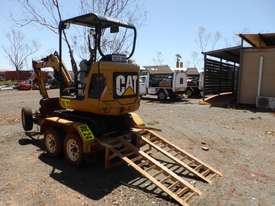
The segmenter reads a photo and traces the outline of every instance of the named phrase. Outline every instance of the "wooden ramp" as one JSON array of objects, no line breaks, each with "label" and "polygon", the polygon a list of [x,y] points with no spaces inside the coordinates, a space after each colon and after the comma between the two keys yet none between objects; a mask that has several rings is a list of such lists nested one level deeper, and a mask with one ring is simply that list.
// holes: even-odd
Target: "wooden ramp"
[{"label": "wooden ramp", "polygon": [[[187,206],[190,198],[196,195],[201,195],[200,191],[187,181],[174,172],[165,165],[151,155],[152,149],[153,148],[167,157],[172,160],[177,164],[189,171],[193,174],[210,183],[211,179],[217,175],[222,175],[220,173],[204,163],[184,151],[153,132],[148,130],[135,130],[126,134],[112,137],[113,138],[104,138],[96,140],[105,148],[105,167],[110,167],[110,164],[113,160],[118,158],[122,160],[150,181],[157,186],[160,191],[165,193],[182,205]],[[131,141],[133,140],[133,136],[137,138],[138,142],[142,143],[142,149],[135,146]]]},{"label": "wooden ramp", "polygon": [[181,166],[187,170],[194,175],[211,184],[212,182],[211,180],[218,175],[218,176],[222,176],[222,174],[209,165],[198,159],[192,155],[182,149],[171,143],[169,141],[152,131],[146,130],[136,130],[136,131],[140,136],[141,139],[148,145],[148,149],[146,151],[150,152],[152,148],[161,153],[177,164]]}]

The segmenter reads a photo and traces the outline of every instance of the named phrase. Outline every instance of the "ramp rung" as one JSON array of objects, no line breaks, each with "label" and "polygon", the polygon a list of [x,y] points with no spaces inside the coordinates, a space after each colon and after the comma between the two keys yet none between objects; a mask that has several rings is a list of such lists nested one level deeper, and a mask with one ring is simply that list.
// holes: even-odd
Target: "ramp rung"
[{"label": "ramp rung", "polygon": [[217,174],[215,173],[211,173],[213,174],[209,177],[208,177],[210,180],[214,178]]},{"label": "ramp rung", "polygon": [[212,182],[209,180],[201,174],[195,170],[185,163],[175,157],[163,149],[153,143],[149,140],[145,138],[143,136],[141,137],[143,141],[144,141],[154,148],[158,151],[160,152],[177,163],[179,164],[186,169],[197,176],[206,181],[210,183]]},{"label": "ramp rung", "polygon": [[155,166],[157,165],[151,165],[150,167],[145,169],[146,173],[147,172],[157,167]]},{"label": "ramp rung", "polygon": [[[221,173],[205,163],[196,158],[187,152],[176,146],[154,132],[152,131],[146,130],[146,132],[150,133],[152,138],[153,135],[155,140],[156,141],[160,140],[161,144],[154,144],[156,143],[149,140],[151,139],[146,137],[149,135],[141,135],[141,139],[156,150],[169,158],[186,169],[193,174],[199,177],[209,183],[211,183],[210,179],[208,174],[216,173],[217,175],[222,176],[222,174]],[[172,155],[170,152],[175,150],[176,154]]]},{"label": "ramp rung", "polygon": [[204,165],[199,165],[195,167],[194,170],[199,171],[203,166]]},{"label": "ramp rung", "polygon": [[183,199],[187,202],[190,198],[191,200],[191,197],[195,195],[194,193],[189,193],[191,194],[188,194],[186,198]]},{"label": "ramp rung", "polygon": [[151,176],[155,177],[163,173],[163,171],[159,171],[153,175]]},{"label": "ramp rung", "polygon": [[161,181],[160,179],[160,183],[164,183],[166,181],[170,179],[170,176],[165,176]]},{"label": "ramp rung", "polygon": [[[188,159],[188,157],[187,156],[183,156],[180,160],[182,161]],[[181,155],[179,152],[177,156],[180,155]]]},{"label": "ramp rung", "polygon": [[212,171],[210,169],[206,169],[208,170],[205,170],[202,174],[206,176]]},{"label": "ramp rung", "polygon": [[172,189],[180,183],[177,181],[175,182],[168,187],[168,189],[172,190],[170,189]]},{"label": "ramp rung", "polygon": [[[177,193],[173,192],[174,187],[179,188],[176,190],[188,188],[188,190],[195,194],[199,195],[202,193],[192,185],[177,175],[172,171],[155,159],[144,152],[140,150],[130,143],[124,139],[120,137],[119,139],[124,146],[133,151],[131,153],[137,154],[142,157],[136,157],[132,159],[129,158],[123,154],[118,150],[111,145],[104,142],[100,142],[100,140],[97,140],[101,145],[110,150],[114,153],[130,166],[133,168],[154,184],[159,188],[170,196],[179,203],[184,206],[188,206],[185,200],[182,199]],[[166,186],[162,183],[168,180],[171,180],[170,186]],[[142,169],[141,164],[145,163],[149,165],[149,167],[145,169]],[[133,160],[139,160],[143,161],[139,164],[136,164]],[[164,174],[164,177],[161,177],[160,174]],[[155,173],[155,169],[157,172]],[[109,152],[106,153],[109,154]]]},{"label": "ramp rung", "polygon": [[172,148],[166,151],[169,153],[175,150],[173,149],[175,148]]},{"label": "ramp rung", "polygon": [[180,197],[185,194],[185,193],[189,191],[190,190],[186,187],[187,188],[184,188],[180,190],[177,192],[178,196],[180,196]]}]

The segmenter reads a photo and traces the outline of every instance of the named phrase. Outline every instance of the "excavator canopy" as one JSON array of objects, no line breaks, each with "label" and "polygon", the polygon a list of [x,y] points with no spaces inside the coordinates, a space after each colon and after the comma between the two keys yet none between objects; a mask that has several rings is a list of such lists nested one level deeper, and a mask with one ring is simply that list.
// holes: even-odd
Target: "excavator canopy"
[{"label": "excavator canopy", "polygon": [[83,15],[68,19],[60,22],[60,23],[64,25],[69,24],[74,24],[89,27],[94,27],[98,26],[102,28],[106,28],[115,26],[119,26],[129,28],[135,29],[135,27],[133,24],[122,21],[109,17],[102,16],[98,15],[95,13],[90,13]]},{"label": "excavator canopy", "polygon": [[[90,13],[71,18],[66,20],[60,21],[59,26],[59,33],[60,49],[59,53],[61,57],[62,37],[62,31],[68,28],[70,24],[87,27],[94,29],[97,35],[95,35],[95,41],[96,45],[95,46],[95,50],[98,50],[100,54],[103,57],[107,55],[102,51],[101,46],[101,37],[104,33],[103,30],[107,28],[110,28],[110,33],[118,33],[119,31],[119,27],[121,27],[127,29],[133,30],[133,44],[132,49],[127,57],[127,59],[131,58],[134,53],[136,43],[136,39],[137,33],[135,26],[133,24],[122,21],[116,19],[111,17],[101,16],[95,13]],[[126,35],[126,30],[125,33]]]}]

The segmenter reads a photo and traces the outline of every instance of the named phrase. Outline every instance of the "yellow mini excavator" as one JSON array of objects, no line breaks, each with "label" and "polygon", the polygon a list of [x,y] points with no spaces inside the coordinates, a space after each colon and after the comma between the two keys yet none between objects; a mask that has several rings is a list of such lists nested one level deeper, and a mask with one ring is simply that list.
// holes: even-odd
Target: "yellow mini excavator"
[{"label": "yellow mini excavator", "polygon": [[[48,154],[53,157],[64,154],[66,159],[73,165],[80,165],[85,158],[99,151],[104,151],[105,157],[105,167],[107,168],[119,162],[124,162],[146,178],[162,192],[166,193],[182,205],[187,205],[187,201],[194,195],[201,195],[200,191],[185,178],[187,173],[191,176],[206,182],[211,183],[214,177],[221,176],[221,173],[149,129],[144,124],[141,118],[134,112],[140,107],[139,92],[139,66],[133,63],[130,59],[134,52],[137,32],[134,25],[108,17],[104,17],[93,13],[84,15],[61,21],[59,25],[59,51],[44,58],[33,62],[33,67],[35,75],[35,80],[38,84],[41,95],[39,111],[32,113],[31,109],[23,108],[21,113],[22,117],[22,125],[26,133],[31,133],[34,123],[40,127],[38,133],[44,135],[43,141]],[[73,73],[73,78],[66,68],[62,60],[62,41],[67,38],[65,30],[74,25],[89,28],[90,32],[88,44],[90,56],[88,60],[83,60],[78,68],[69,44],[68,44]],[[117,53],[105,54],[102,48],[102,37],[106,32],[118,33],[122,29],[131,30],[133,37],[132,51],[127,55]],[[42,76],[42,69],[48,67],[53,69],[55,79],[59,82],[60,92],[59,97],[49,98]],[[169,164],[156,158],[156,154],[170,160]],[[93,45],[89,42],[92,37]]]}]

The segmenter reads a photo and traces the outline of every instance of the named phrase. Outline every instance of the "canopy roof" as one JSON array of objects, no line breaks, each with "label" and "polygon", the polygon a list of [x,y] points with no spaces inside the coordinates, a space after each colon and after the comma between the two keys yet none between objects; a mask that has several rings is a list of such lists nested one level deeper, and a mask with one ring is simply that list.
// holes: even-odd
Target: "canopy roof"
[{"label": "canopy roof", "polygon": [[169,66],[167,65],[152,65],[150,66],[144,66],[145,70],[149,72],[150,73],[171,73],[173,72]]},{"label": "canopy roof", "polygon": [[241,33],[237,35],[252,46],[255,47],[264,47],[275,46],[275,33],[267,33],[249,34],[241,34]]},{"label": "canopy roof", "polygon": [[231,61],[237,63],[241,62],[240,61],[240,50],[244,47],[240,46],[235,46],[237,47],[230,47],[222,49],[205,52],[203,52],[203,54],[218,58],[225,59],[223,60]]},{"label": "canopy roof", "polygon": [[61,22],[61,23],[66,24],[75,24],[88,27],[92,27],[99,26],[104,28],[114,26],[120,26],[134,29],[136,27],[132,24],[115,19],[114,18],[97,15],[96,13],[89,13],[84,15],[83,15],[68,19]]}]

